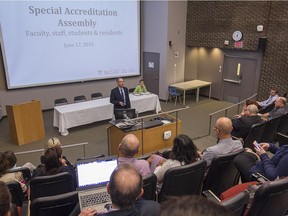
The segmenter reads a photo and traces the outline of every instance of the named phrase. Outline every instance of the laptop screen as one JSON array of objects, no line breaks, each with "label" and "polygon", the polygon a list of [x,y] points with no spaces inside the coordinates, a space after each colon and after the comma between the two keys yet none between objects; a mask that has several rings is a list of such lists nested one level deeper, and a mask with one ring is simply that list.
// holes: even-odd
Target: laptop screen
[{"label": "laptop screen", "polygon": [[82,161],[77,162],[76,167],[78,190],[83,190],[91,188],[106,186],[110,179],[110,176],[117,166],[117,157],[106,157],[102,158]]}]

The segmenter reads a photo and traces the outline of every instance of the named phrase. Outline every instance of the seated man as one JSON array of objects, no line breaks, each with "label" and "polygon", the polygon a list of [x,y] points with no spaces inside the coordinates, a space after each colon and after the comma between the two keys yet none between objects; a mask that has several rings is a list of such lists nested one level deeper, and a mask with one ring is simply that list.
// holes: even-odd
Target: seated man
[{"label": "seated man", "polygon": [[[122,164],[113,172],[110,178],[110,181],[107,186],[107,190],[111,197],[112,203],[112,208],[106,213],[100,215],[107,216],[155,216],[160,216],[160,206],[157,202],[149,200],[145,200],[141,199],[143,192],[142,183],[142,177],[137,171],[133,165],[127,164]],[[80,216],[93,215],[98,213],[94,210],[88,209],[84,209],[80,214]],[[75,213],[75,210],[72,212]]]},{"label": "seated man", "polygon": [[[255,147],[256,154],[260,157],[260,162],[255,154],[249,152],[245,152],[236,156],[234,160],[234,164],[241,174],[241,178],[242,182],[247,182],[251,181],[252,174],[258,172],[270,180],[274,180],[279,177],[280,178],[288,175],[287,162],[288,164],[288,144],[278,148],[275,144],[269,143],[260,143],[259,148]],[[266,151],[271,151],[274,155],[271,159],[269,157]]]},{"label": "seated man", "polygon": [[139,150],[140,142],[136,136],[132,134],[129,134],[124,137],[119,145],[119,155],[118,162],[119,164],[128,163],[133,165],[142,176],[144,176],[150,173],[149,163],[145,160],[138,160],[133,157],[139,152]]},{"label": "seated man", "polygon": [[260,102],[258,101],[259,106],[262,108],[264,108],[275,102],[275,101],[278,97],[278,91],[275,89],[271,89],[270,94],[268,98],[268,99],[265,100]]},{"label": "seated man", "polygon": [[244,140],[247,136],[252,125],[262,122],[262,121],[261,117],[257,115],[258,113],[258,109],[256,105],[248,105],[244,110],[244,116],[234,119],[232,119],[232,123],[233,129],[231,133],[231,135],[238,138],[242,138]]},{"label": "seated man", "polygon": [[263,113],[265,114],[259,115],[261,116],[263,120],[270,120],[274,118],[276,118],[280,116],[281,116],[287,112],[285,111],[287,111],[285,107],[286,103],[286,98],[282,97],[278,97],[275,101],[275,106],[273,110],[268,113]]},{"label": "seated man", "polygon": [[207,167],[209,167],[213,158],[219,155],[230,153],[239,149],[243,148],[241,141],[237,140],[233,140],[231,136],[232,126],[232,122],[229,118],[225,117],[220,117],[222,118],[217,119],[214,129],[219,140],[217,144],[204,150],[203,153],[203,158],[207,163]]}]

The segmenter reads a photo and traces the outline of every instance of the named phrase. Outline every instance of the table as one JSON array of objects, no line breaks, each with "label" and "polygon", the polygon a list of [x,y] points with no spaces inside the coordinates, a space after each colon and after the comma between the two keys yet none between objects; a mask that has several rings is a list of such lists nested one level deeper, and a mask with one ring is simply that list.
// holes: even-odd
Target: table
[{"label": "table", "polygon": [[[54,109],[53,126],[59,128],[59,132],[64,136],[69,135],[68,129],[74,127],[83,125],[99,121],[105,120],[112,119],[113,115],[113,104],[110,103],[110,97],[99,99],[65,105],[55,107]],[[157,113],[161,111],[160,101],[158,96],[154,94],[140,95],[138,96],[130,94],[131,107],[136,109],[137,113],[142,113],[148,111],[155,110]]]},{"label": "table", "polygon": [[176,88],[176,89],[184,91],[183,105],[185,106],[186,102],[185,99],[186,91],[188,90],[197,89],[196,96],[196,102],[200,101],[199,100],[199,90],[201,87],[205,87],[209,86],[209,100],[211,96],[211,82],[201,81],[203,80],[199,80],[195,79],[197,80],[193,80],[185,82],[178,83],[170,85],[171,86]]}]

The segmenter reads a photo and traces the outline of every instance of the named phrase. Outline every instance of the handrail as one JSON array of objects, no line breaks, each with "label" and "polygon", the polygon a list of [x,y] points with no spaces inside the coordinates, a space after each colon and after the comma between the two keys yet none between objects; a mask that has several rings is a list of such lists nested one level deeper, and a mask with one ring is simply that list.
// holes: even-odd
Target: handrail
[{"label": "handrail", "polygon": [[[62,148],[70,148],[79,146],[83,146],[84,158],[86,155],[85,146],[88,145],[88,142],[82,142],[84,143],[79,143],[73,144],[62,146]],[[33,153],[42,152],[45,150],[43,149],[37,149],[35,150],[26,151],[20,152],[15,152],[14,154],[16,155],[29,154]]]},{"label": "handrail", "polygon": [[257,96],[257,93],[255,93],[255,94],[249,97],[244,100],[241,100],[243,101],[237,103],[230,106],[217,111],[209,114],[209,132],[208,137],[211,133],[211,128],[212,120],[212,116],[221,112],[225,111],[225,117],[227,117],[228,108],[229,109],[233,108],[237,106],[238,106],[238,110],[237,110],[239,114],[239,109],[240,105],[244,103],[244,102],[253,98]]}]

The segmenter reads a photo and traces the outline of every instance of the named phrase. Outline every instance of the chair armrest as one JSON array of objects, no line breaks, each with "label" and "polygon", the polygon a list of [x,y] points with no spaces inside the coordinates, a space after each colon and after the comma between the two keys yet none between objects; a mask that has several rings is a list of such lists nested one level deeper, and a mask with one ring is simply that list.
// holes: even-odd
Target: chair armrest
[{"label": "chair armrest", "polygon": [[219,203],[222,201],[210,190],[206,190],[201,193],[207,198],[207,199],[217,203]]},{"label": "chair armrest", "polygon": [[261,183],[266,183],[264,182],[269,181],[266,177],[257,172],[258,173],[253,173],[252,176],[252,180],[255,180]]}]

